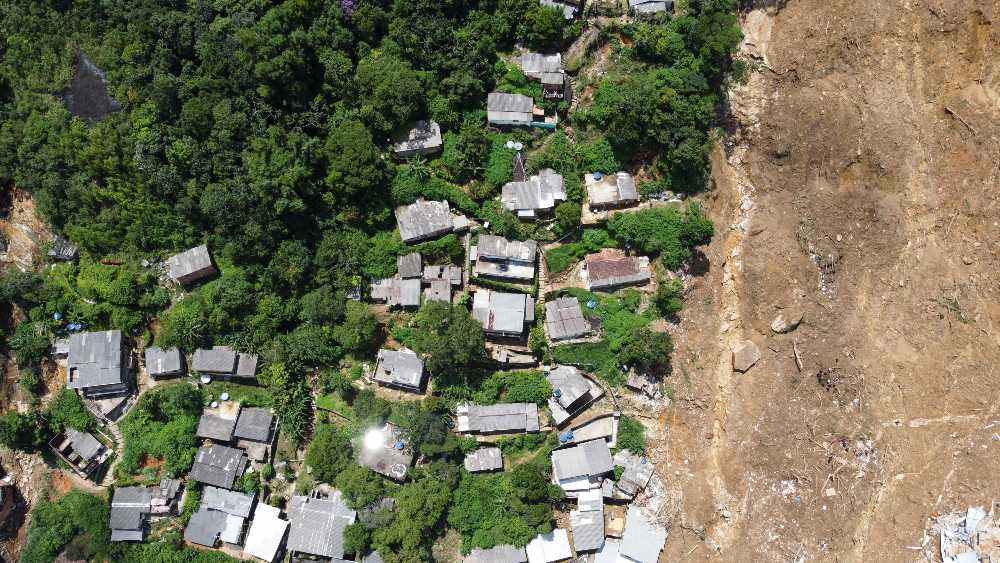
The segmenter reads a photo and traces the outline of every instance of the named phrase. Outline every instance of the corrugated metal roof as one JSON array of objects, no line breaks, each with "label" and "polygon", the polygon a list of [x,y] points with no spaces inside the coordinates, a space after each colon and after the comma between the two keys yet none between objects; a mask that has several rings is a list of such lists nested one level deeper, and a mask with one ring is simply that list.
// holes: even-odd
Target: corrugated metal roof
[{"label": "corrugated metal roof", "polygon": [[409,205],[396,208],[395,214],[401,237],[404,242],[416,241],[441,235],[453,231],[454,225],[448,201],[425,201],[421,200]]},{"label": "corrugated metal roof", "polygon": [[96,458],[104,446],[90,433],[76,430],[71,428],[67,428],[65,434],[75,453],[88,462]]},{"label": "corrugated metal roof", "polygon": [[464,461],[465,469],[471,472],[476,472],[502,470],[503,466],[502,452],[498,447],[487,447],[485,448],[480,448],[466,455]]},{"label": "corrugated metal roof", "polygon": [[256,378],[258,359],[258,354],[244,353],[238,353],[238,358],[236,370],[234,374],[235,377],[246,378]]},{"label": "corrugated metal roof", "polygon": [[401,153],[422,152],[436,149],[442,147],[442,140],[440,127],[438,123],[428,120],[420,120],[415,123],[413,128],[409,130],[405,136],[394,143],[394,152]]},{"label": "corrugated metal roof", "polygon": [[578,508],[570,512],[571,529],[573,533],[573,545],[578,554],[582,552],[595,551],[603,546],[605,539],[603,503],[602,493],[599,489],[579,493],[577,500]]},{"label": "corrugated metal roof", "polygon": [[539,53],[530,52],[521,55],[519,62],[522,70],[526,75],[530,75],[544,73],[559,73],[562,69],[562,58],[560,53],[557,53],[548,55]]},{"label": "corrugated metal roof", "polygon": [[203,373],[220,374],[233,374],[236,368],[237,354],[233,349],[227,346],[215,346],[210,349],[198,349],[194,352],[191,365],[192,370]]},{"label": "corrugated metal roof", "polygon": [[578,300],[574,297],[562,297],[545,303],[546,312],[545,321],[545,327],[551,340],[561,340],[581,337],[591,332],[592,327],[584,316]]},{"label": "corrugated metal roof", "polygon": [[473,300],[473,316],[480,321],[486,332],[518,335],[523,333],[525,321],[534,317],[533,306],[533,301],[527,294],[502,293],[489,290],[480,290],[475,293]]},{"label": "corrugated metal roof", "polygon": [[378,382],[390,385],[399,385],[419,389],[422,385],[424,369],[423,363],[417,354],[409,350],[395,350],[381,349],[378,354],[378,359],[373,378]]},{"label": "corrugated metal roof", "polygon": [[295,495],[289,500],[288,513],[290,528],[287,544],[288,550],[324,557],[330,557],[340,559],[344,558],[343,535],[344,529],[355,521],[356,513],[345,505],[338,490],[331,499],[324,499]]},{"label": "corrugated metal roof", "polygon": [[604,440],[593,440],[572,447],[556,450],[551,453],[554,478],[558,481],[570,480],[583,477],[594,478],[603,475],[612,471],[613,465],[610,449]]},{"label": "corrugated metal roof", "polygon": [[227,442],[231,440],[233,436],[233,432],[236,424],[236,420],[231,418],[227,418],[214,414],[204,414],[200,417],[196,435],[202,438],[207,438],[222,442]]},{"label": "corrugated metal roof", "polygon": [[74,334],[70,336],[67,360],[70,375],[67,387],[74,389],[85,389],[91,387],[119,384],[123,382],[123,363],[122,332],[117,330],[99,332],[89,332]]},{"label": "corrugated metal roof", "polygon": [[154,377],[165,375],[181,373],[183,370],[183,358],[179,349],[175,347],[163,349],[163,348],[152,346],[145,349],[144,354],[146,370],[150,376]]},{"label": "corrugated metal roof", "polygon": [[515,432],[535,432],[539,430],[538,412],[537,405],[533,403],[505,403],[490,405],[478,405],[467,403],[457,407],[459,432],[482,433]]},{"label": "corrugated metal roof", "polygon": [[248,462],[246,455],[242,450],[219,445],[202,446],[198,451],[193,465],[189,475],[189,479],[222,488],[231,489],[236,478],[242,476]]},{"label": "corrugated metal roof", "polygon": [[647,282],[652,278],[648,258],[627,256],[622,250],[609,248],[586,256],[585,260],[590,290],[618,287],[624,285],[638,284]]},{"label": "corrugated metal roof", "polygon": [[638,13],[647,14],[666,11],[673,8],[673,0],[629,0],[629,4],[631,9]]},{"label": "corrugated metal roof", "polygon": [[656,563],[665,543],[667,535],[666,529],[654,523],[645,509],[638,506],[633,505],[628,508],[626,519],[626,523],[620,547],[620,555],[638,563]]},{"label": "corrugated metal roof", "polygon": [[424,289],[424,301],[434,301],[451,302],[451,293],[452,285],[450,281],[442,279],[438,279],[430,282],[428,287]]},{"label": "corrugated metal roof", "polygon": [[201,505],[206,508],[245,518],[249,516],[256,496],[256,494],[245,494],[241,492],[227,490],[211,486],[206,486],[202,494]]},{"label": "corrugated metal roof", "polygon": [[488,111],[497,112],[532,113],[534,106],[532,98],[527,95],[497,92],[492,92],[488,94],[487,107]]},{"label": "corrugated metal roof", "polygon": [[501,545],[488,549],[473,549],[468,556],[463,559],[463,563],[525,563],[528,559],[524,548],[516,547],[512,545]]},{"label": "corrugated metal roof", "polygon": [[184,534],[184,539],[188,542],[209,547],[214,547],[217,540],[225,528],[227,515],[223,512],[212,510],[202,507],[190,518],[189,522]]},{"label": "corrugated metal roof", "polygon": [[401,278],[413,278],[422,276],[422,256],[418,251],[397,257],[397,265],[398,273]]},{"label": "corrugated metal roof", "polygon": [[618,563],[619,559],[619,540],[606,539],[604,545],[595,553],[595,557],[592,563]]},{"label": "corrugated metal roof", "polygon": [[250,528],[247,534],[243,552],[268,562],[274,561],[283,541],[289,525],[287,521],[280,518],[280,509],[259,502],[254,512],[254,517]]},{"label": "corrugated metal roof", "polygon": [[537,242],[533,240],[521,241],[509,240],[503,237],[483,234],[479,237],[477,245],[479,259],[502,260],[508,260],[524,262],[534,262],[537,255]]},{"label": "corrugated metal roof", "polygon": [[253,407],[243,407],[240,411],[233,434],[235,437],[257,442],[269,442],[271,437],[271,433],[274,416],[268,409]]},{"label": "corrugated metal roof", "polygon": [[201,277],[215,273],[216,270],[213,264],[208,250],[206,245],[201,245],[170,257],[166,261],[169,277],[174,280],[182,283],[191,278],[197,279]]},{"label": "corrugated metal roof", "polygon": [[590,384],[582,375],[576,367],[570,366],[559,366],[547,373],[546,378],[552,387],[554,392],[558,390],[559,397],[555,399],[565,409],[569,409],[573,407],[575,403],[589,394],[590,390]]},{"label": "corrugated metal roof", "polygon": [[544,211],[551,210],[555,205],[555,201],[566,201],[565,183],[564,178],[552,169],[541,169],[537,175],[533,175],[525,181],[507,183],[501,189],[501,200],[506,208],[512,211],[521,211],[525,210],[538,211]]},{"label": "corrugated metal roof", "polygon": [[540,534],[528,543],[526,550],[529,563],[550,563],[570,558],[573,554],[569,542],[566,529],[558,528],[547,534]]}]

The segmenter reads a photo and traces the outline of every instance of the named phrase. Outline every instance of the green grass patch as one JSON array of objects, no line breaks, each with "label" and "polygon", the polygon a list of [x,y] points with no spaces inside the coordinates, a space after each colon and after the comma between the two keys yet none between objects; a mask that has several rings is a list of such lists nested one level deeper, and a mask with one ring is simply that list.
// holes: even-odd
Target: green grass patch
[{"label": "green grass patch", "polygon": [[585,229],[579,240],[550,249],[545,252],[546,265],[550,274],[558,274],[567,270],[575,263],[587,254],[598,251],[603,248],[616,246],[615,242],[605,229]]},{"label": "green grass patch", "polygon": [[644,454],[646,447],[646,442],[645,429],[641,422],[629,416],[622,416],[619,420],[617,443],[617,449],[626,449],[638,454]]},{"label": "green grass patch", "polygon": [[273,404],[273,397],[270,391],[266,388],[255,385],[249,385],[232,382],[220,381],[214,381],[203,390],[207,399],[209,394],[214,399],[218,399],[224,393],[229,393],[229,400],[240,402],[243,406],[266,407],[271,407]]},{"label": "green grass patch", "polygon": [[336,391],[319,396],[316,400],[316,407],[322,410],[333,412],[349,419],[354,419],[354,412],[350,405]]}]

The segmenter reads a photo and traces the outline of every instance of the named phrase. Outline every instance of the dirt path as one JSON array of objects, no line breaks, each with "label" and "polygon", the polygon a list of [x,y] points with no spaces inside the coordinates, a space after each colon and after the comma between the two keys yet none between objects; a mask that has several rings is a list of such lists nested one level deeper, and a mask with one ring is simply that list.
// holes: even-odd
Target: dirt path
[{"label": "dirt path", "polygon": [[[709,272],[692,278],[683,319],[675,335],[675,403],[660,416],[668,428],[658,471],[680,496],[663,561],[705,559],[719,561],[928,561],[936,543],[922,534],[932,514],[987,504],[1000,488],[1000,441],[992,437],[1000,418],[1000,333],[1000,278],[996,268],[1000,246],[1000,8],[995,2],[891,0],[864,4],[805,0],[745,17],[746,52],[761,69],[729,94],[733,121],[725,147],[713,156],[715,188],[705,202],[718,230],[708,250]],[[731,371],[729,347],[739,339],[752,339],[762,351],[761,361],[745,375]],[[776,334],[768,327],[779,311],[803,309],[806,321],[791,334]],[[793,345],[800,351],[804,369],[796,367]]]}]

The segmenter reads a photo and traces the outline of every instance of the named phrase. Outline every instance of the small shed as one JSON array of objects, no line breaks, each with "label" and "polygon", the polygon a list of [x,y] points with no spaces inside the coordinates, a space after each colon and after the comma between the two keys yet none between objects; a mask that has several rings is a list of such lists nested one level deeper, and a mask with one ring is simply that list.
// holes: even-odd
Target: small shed
[{"label": "small shed", "polygon": [[179,349],[175,347],[167,348],[163,348],[152,346],[146,348],[144,352],[145,365],[147,374],[154,379],[158,379],[180,375],[184,373],[184,359]]},{"label": "small shed", "polygon": [[201,245],[170,257],[166,261],[169,278],[182,285],[187,285],[216,274],[218,270],[213,263],[206,245]]},{"label": "small shed", "polygon": [[76,259],[78,254],[77,247],[67,239],[58,235],[53,238],[50,247],[46,255],[55,260],[64,261],[72,261]]},{"label": "small shed", "polygon": [[403,279],[416,278],[421,277],[423,269],[422,257],[419,252],[415,252],[397,257],[397,263],[398,275]]},{"label": "small shed", "polygon": [[534,120],[534,103],[531,97],[520,94],[516,94],[497,92],[493,92],[488,95],[487,106],[487,112],[488,122],[493,125],[504,126],[530,126]]},{"label": "small shed", "polygon": [[592,330],[591,324],[584,316],[578,299],[574,297],[561,297],[545,303],[545,329],[548,336],[552,341],[570,340],[588,335]]},{"label": "small shed", "polygon": [[464,460],[464,467],[470,472],[482,472],[503,470],[503,464],[502,453],[499,447],[480,448],[467,454]]},{"label": "small shed", "polygon": [[394,152],[397,157],[406,158],[421,155],[427,155],[440,151],[442,147],[442,138],[439,124],[431,120],[420,120],[403,136],[394,143]]},{"label": "small shed", "polygon": [[378,353],[372,378],[376,383],[387,386],[401,388],[408,391],[420,392],[424,378],[424,364],[418,355],[412,351],[405,348],[401,350],[381,349]]}]

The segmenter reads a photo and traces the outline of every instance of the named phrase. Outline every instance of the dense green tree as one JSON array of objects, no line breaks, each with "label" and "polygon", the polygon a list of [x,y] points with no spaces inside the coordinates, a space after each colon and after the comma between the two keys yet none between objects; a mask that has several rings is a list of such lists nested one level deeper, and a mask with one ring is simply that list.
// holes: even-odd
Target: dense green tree
[{"label": "dense green tree", "polygon": [[101,497],[75,490],[56,500],[46,500],[38,503],[32,513],[32,519],[21,560],[35,562],[51,562],[65,549],[65,556],[74,560],[97,561],[107,559],[110,544],[109,509],[107,501]]},{"label": "dense green tree", "polygon": [[46,437],[45,424],[36,414],[23,414],[13,411],[9,411],[0,416],[0,444],[7,448],[24,451],[36,451],[44,445]]},{"label": "dense green tree", "polygon": [[363,353],[369,351],[374,340],[377,328],[378,320],[366,305],[357,301],[347,301],[343,322],[334,329],[333,337],[345,351],[356,353]]},{"label": "dense green tree", "polygon": [[412,322],[414,335],[413,348],[424,357],[425,365],[432,374],[438,374],[470,363],[483,355],[485,343],[482,327],[464,308],[439,301],[429,301],[420,308]]},{"label": "dense green tree", "polygon": [[384,492],[383,478],[369,469],[352,463],[337,475],[335,481],[337,489],[342,492],[352,508],[359,509],[367,506],[381,498]]},{"label": "dense green tree", "polygon": [[678,314],[683,307],[683,284],[678,278],[669,278],[660,281],[653,299],[653,303],[658,313],[665,318],[673,318]]},{"label": "dense green tree", "polygon": [[349,437],[341,430],[335,426],[327,424],[321,424],[316,429],[306,455],[305,462],[312,470],[312,475],[316,480],[327,483],[335,483],[337,475],[353,463],[352,456],[352,449]]},{"label": "dense green tree", "polygon": [[673,350],[672,339],[668,333],[654,331],[646,327],[640,327],[633,330],[618,353],[619,362],[625,366],[635,367],[643,371],[649,371],[658,369],[668,364]]}]

